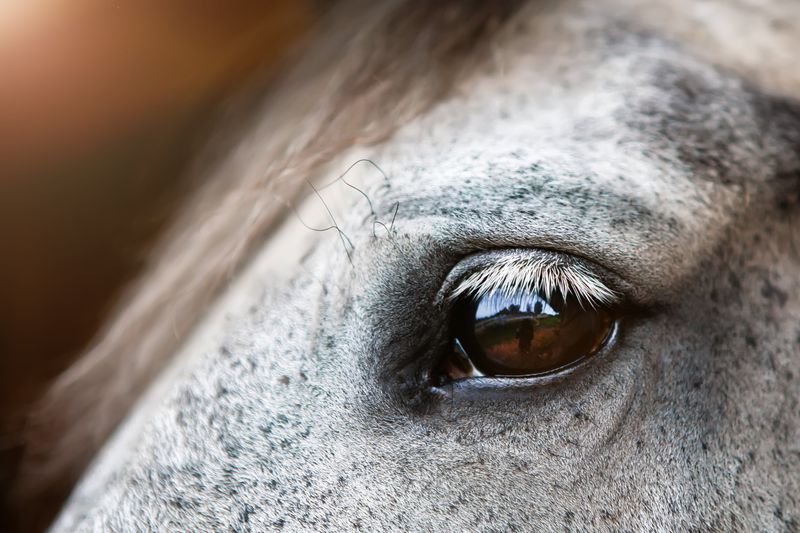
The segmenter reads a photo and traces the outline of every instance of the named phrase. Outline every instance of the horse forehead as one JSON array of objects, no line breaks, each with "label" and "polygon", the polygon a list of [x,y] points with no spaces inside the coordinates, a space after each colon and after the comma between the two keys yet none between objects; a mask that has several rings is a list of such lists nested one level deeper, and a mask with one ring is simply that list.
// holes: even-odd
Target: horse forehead
[{"label": "horse forehead", "polygon": [[704,60],[724,67],[769,92],[796,97],[800,94],[800,71],[796,67],[795,51],[800,44],[800,3],[789,0],[712,0],[701,2],[690,0],[677,0],[669,2],[655,2],[651,0],[606,0],[596,4],[634,20],[644,29],[665,36]]},{"label": "horse forehead", "polygon": [[[461,179],[470,174],[485,173],[505,166],[507,172],[518,161],[549,167],[567,178],[579,174],[612,187],[622,173],[623,180],[654,186],[674,184],[680,175],[715,181],[709,172],[701,172],[686,149],[700,143],[716,152],[719,160],[736,159],[737,166],[727,170],[725,179],[743,181],[759,174],[754,155],[759,139],[761,118],[752,104],[758,96],[739,78],[725,74],[659,38],[614,29],[620,36],[611,38],[606,31],[589,32],[581,26],[555,38],[555,43],[543,42],[535,28],[507,36],[500,45],[499,60],[464,84],[458,95],[443,102],[425,116],[400,130],[389,144],[387,159],[401,159],[409,180],[424,174],[427,181]],[[659,172],[642,172],[645,166]]]},{"label": "horse forehead", "polygon": [[[586,27],[577,27],[546,40],[533,29],[507,35],[498,61],[469,80],[456,95],[398,132],[377,157],[393,178],[388,200],[402,205],[400,217],[464,212],[489,213],[502,208],[535,204],[543,212],[559,215],[567,198],[571,207],[601,207],[593,212],[606,219],[627,217],[641,229],[653,231],[678,221],[687,229],[708,233],[741,205],[740,184],[762,174],[756,154],[759,118],[751,106],[752,95],[739,79],[724,75],[657,37],[621,33],[613,37],[602,31],[587,34]],[[712,154],[715,161],[732,161],[724,179],[735,182],[733,188],[720,183],[720,169],[703,165]],[[703,144],[703,162],[691,156],[699,141]]]}]

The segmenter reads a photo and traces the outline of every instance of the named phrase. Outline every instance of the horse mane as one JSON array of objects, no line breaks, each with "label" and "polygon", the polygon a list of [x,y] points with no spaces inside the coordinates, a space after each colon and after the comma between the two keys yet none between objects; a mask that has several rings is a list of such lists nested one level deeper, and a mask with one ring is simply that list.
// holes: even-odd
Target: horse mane
[{"label": "horse mane", "polygon": [[287,214],[287,202],[296,202],[303,191],[303,184],[328,161],[348,147],[381,142],[399,127],[446,96],[486,55],[491,37],[517,8],[519,0],[421,2],[396,0],[381,2],[341,1],[327,11],[295,64],[268,93],[265,101],[254,108],[243,132],[221,128],[213,142],[226,144],[231,154],[216,162],[200,159],[194,172],[205,177],[155,251],[144,273],[130,286],[84,355],[55,381],[30,416],[25,435],[25,449],[15,488],[15,499],[21,509],[36,509],[41,501],[62,498],[141,393],[175,353],[191,329],[253,251]]}]

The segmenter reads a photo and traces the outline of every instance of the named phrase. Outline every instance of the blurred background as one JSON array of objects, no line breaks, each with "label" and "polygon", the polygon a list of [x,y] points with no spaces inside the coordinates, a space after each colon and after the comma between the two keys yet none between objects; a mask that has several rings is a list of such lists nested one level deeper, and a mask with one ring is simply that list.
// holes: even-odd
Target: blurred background
[{"label": "blurred background", "polygon": [[[262,85],[277,74],[303,40],[321,7],[319,0],[0,0],[0,491],[10,487],[19,455],[18,436],[26,411],[52,379],[79,355],[128,281],[142,268],[149,250],[193,183],[186,167],[205,141],[226,96],[257,78]],[[0,532],[12,529],[14,509],[0,508]]]}]

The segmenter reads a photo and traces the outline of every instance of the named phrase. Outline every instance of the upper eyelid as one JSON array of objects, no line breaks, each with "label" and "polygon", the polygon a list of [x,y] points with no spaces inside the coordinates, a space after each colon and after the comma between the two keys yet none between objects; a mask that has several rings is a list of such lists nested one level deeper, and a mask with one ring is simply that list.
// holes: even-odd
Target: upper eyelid
[{"label": "upper eyelid", "polygon": [[528,248],[495,250],[474,254],[463,259],[449,272],[436,298],[436,303],[442,305],[466,295],[479,296],[494,291],[510,294],[519,291],[541,291],[548,295],[560,293],[564,296],[571,295],[591,307],[613,305],[622,302],[624,294],[618,287],[627,283],[608,283],[609,279],[618,277],[585,260],[555,251]]}]

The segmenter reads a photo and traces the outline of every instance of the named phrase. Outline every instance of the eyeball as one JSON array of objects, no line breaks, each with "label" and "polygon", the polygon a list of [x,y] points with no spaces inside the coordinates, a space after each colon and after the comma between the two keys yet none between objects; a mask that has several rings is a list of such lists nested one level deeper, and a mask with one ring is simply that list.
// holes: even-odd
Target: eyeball
[{"label": "eyeball", "polygon": [[543,292],[521,290],[513,292],[494,290],[477,297],[463,297],[454,303],[451,314],[451,337],[448,350],[440,365],[440,380],[455,380],[475,376],[498,377],[526,377],[548,375],[573,366],[598,353],[613,335],[616,320],[611,311],[600,306],[587,306],[572,295],[556,294],[547,295]]}]

